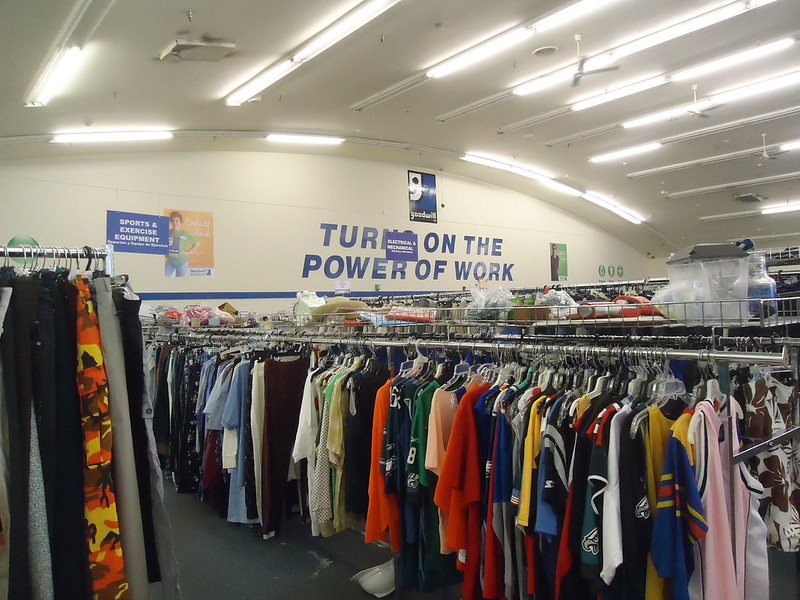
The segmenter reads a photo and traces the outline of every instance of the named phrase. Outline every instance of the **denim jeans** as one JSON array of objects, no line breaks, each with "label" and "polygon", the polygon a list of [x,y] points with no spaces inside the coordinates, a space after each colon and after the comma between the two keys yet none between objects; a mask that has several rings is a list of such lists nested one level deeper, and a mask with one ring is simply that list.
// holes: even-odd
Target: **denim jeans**
[{"label": "denim jeans", "polygon": [[178,265],[174,265],[167,262],[165,264],[165,276],[170,278],[173,274],[177,277],[184,277],[188,276],[189,269],[188,262]]}]

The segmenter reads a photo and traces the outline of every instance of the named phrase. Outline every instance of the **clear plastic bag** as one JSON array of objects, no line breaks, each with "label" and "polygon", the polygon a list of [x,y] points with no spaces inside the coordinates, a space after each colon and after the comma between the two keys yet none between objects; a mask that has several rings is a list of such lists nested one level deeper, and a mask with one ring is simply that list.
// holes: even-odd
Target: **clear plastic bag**
[{"label": "clear plastic bag", "polygon": [[489,289],[474,286],[471,291],[472,299],[467,307],[467,318],[471,320],[498,320],[506,317],[510,308],[513,307],[511,292],[501,287]]},{"label": "clear plastic bag", "polygon": [[576,312],[577,308],[577,303],[566,291],[562,290],[550,289],[546,293],[538,292],[536,296],[535,304],[550,307],[550,319],[566,319]]}]

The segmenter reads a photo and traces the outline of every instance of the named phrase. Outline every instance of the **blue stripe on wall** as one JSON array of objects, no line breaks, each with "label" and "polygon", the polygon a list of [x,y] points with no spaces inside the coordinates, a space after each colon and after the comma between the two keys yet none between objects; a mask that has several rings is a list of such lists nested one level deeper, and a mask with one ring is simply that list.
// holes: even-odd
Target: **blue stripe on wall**
[{"label": "blue stripe on wall", "polygon": [[[296,298],[297,292],[288,291],[286,292],[141,292],[136,294],[143,300],[187,300],[250,299],[285,299]],[[353,292],[343,296],[368,297],[383,297],[400,295],[402,296],[413,295],[434,294],[438,291],[397,291],[393,292],[383,291],[364,291],[362,292]],[[336,292],[330,291],[316,292],[320,296],[334,296]]]}]

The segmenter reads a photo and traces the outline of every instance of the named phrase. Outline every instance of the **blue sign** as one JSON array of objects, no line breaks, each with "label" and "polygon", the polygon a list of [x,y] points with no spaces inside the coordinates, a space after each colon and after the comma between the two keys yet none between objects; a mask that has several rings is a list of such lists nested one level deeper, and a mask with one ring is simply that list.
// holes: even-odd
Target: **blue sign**
[{"label": "blue sign", "polygon": [[389,260],[414,262],[418,260],[417,236],[412,231],[405,232],[387,231],[385,239],[386,247],[386,259]]},{"label": "blue sign", "polygon": [[116,211],[107,211],[107,244],[113,244],[115,251],[137,253],[166,255],[169,251],[169,217]]},{"label": "blue sign", "polygon": [[412,171],[408,171],[408,188],[410,217],[410,221],[417,222],[437,223],[437,202],[436,175]]}]

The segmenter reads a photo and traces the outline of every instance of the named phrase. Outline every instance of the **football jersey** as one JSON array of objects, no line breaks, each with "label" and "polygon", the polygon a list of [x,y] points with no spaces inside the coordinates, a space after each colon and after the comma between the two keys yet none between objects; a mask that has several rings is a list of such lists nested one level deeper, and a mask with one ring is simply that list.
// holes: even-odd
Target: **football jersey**
[{"label": "football jersey", "polygon": [[651,549],[653,563],[661,577],[672,580],[672,599],[677,600],[689,600],[688,583],[694,569],[694,546],[704,537],[708,529],[689,456],[692,450],[688,440],[688,427],[693,411],[688,411],[681,415],[671,428],[664,459],[664,467],[659,489],[656,516],[654,524]]},{"label": "football jersey", "polygon": [[447,547],[458,550],[458,566],[463,571],[462,598],[466,600],[478,600],[482,598],[480,581],[481,517],[481,467],[477,427],[475,421],[474,405],[489,388],[490,384],[476,382],[469,389],[459,404],[456,414],[440,477],[436,487],[434,499],[437,506],[448,515],[447,527],[444,542]]}]

